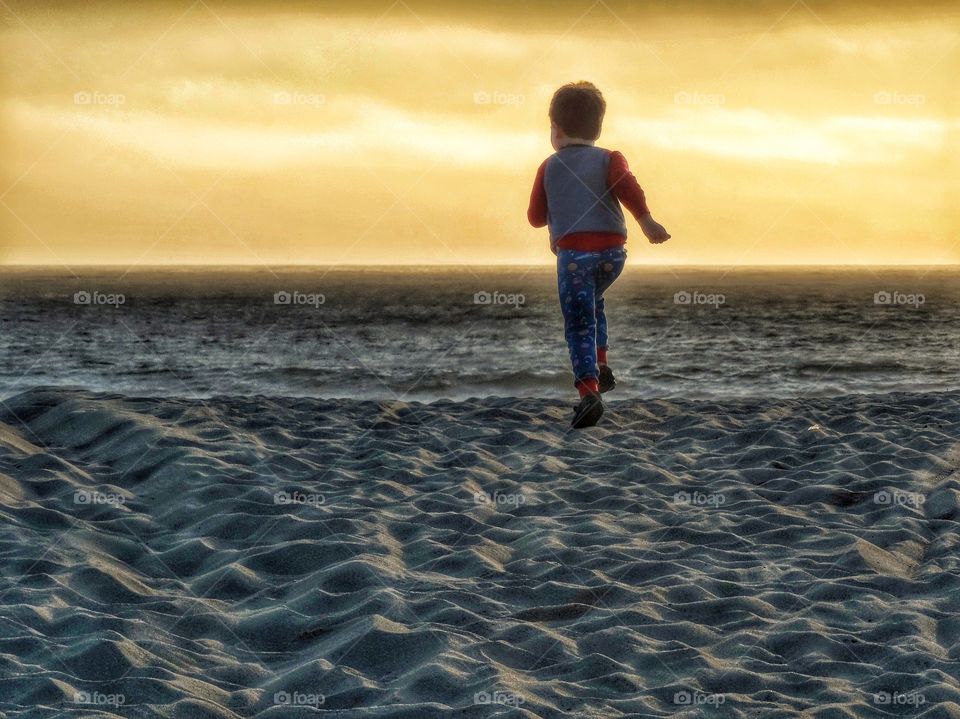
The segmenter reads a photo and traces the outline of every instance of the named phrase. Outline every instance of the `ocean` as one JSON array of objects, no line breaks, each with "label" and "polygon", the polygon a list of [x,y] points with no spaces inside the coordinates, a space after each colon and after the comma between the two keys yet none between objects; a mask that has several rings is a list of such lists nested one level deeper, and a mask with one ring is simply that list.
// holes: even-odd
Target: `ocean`
[{"label": "ocean", "polygon": [[[0,398],[39,386],[65,386],[135,395],[200,397],[249,395],[421,400],[497,396],[561,398],[574,397],[553,273],[549,268],[232,268],[94,269],[18,268],[0,269]],[[610,398],[680,398],[814,397],[899,391],[927,392],[960,388],[960,271],[956,268],[668,268],[631,265],[607,294],[611,363],[620,383]]]}]

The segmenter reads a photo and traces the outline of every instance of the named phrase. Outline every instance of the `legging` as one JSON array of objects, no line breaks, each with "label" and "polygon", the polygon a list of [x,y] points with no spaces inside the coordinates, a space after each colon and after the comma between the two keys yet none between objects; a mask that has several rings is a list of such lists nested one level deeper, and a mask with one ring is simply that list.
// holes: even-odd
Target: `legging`
[{"label": "legging", "polygon": [[625,248],[619,247],[595,252],[584,252],[572,250],[559,250],[557,254],[558,288],[561,307],[564,319],[565,333],[574,374],[576,381],[598,377],[597,360],[597,347],[606,348],[608,344],[607,323],[605,315],[603,294],[622,272],[626,258]]}]

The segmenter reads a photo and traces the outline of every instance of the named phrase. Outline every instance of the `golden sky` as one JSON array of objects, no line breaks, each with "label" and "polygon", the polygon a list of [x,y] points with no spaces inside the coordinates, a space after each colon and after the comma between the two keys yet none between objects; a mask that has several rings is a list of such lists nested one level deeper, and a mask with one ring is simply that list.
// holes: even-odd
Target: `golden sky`
[{"label": "golden sky", "polygon": [[646,192],[651,209],[675,239],[653,248],[631,224],[631,262],[674,264],[931,264],[960,262],[960,7],[955,3],[868,3],[637,3],[597,2],[428,4],[405,0],[336,5],[204,0],[147,4],[0,2],[0,263],[72,265],[241,264],[550,263],[546,232],[526,225],[526,204],[536,167],[551,152],[546,107],[554,88],[569,80],[590,79],[602,89],[609,105],[600,145],[623,151]]}]

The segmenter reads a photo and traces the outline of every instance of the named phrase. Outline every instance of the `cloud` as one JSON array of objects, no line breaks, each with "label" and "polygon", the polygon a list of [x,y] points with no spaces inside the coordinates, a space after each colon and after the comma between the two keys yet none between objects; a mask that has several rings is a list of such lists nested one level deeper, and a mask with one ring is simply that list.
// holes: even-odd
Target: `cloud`
[{"label": "cloud", "polygon": [[[313,109],[319,128],[311,131],[285,127],[282,122],[272,124],[200,120],[175,115],[93,107],[67,110],[56,107],[35,106],[21,101],[8,101],[4,115],[15,133],[71,131],[74,144],[91,143],[114,152],[131,152],[155,158],[179,167],[216,169],[226,166],[262,170],[292,165],[354,166],[371,164],[371,158],[415,161],[438,160],[476,170],[514,167],[519,157],[532,159],[544,148],[543,132],[499,130],[485,127],[481,121],[464,119],[454,120],[411,112],[363,97],[338,97],[328,109],[325,99]],[[296,112],[304,111],[290,104],[277,104],[274,96],[259,95],[257,101],[279,116],[289,107]],[[194,85],[187,91],[193,93],[199,86]]]},{"label": "cloud", "polygon": [[[864,257],[894,256],[916,215],[925,218],[924,239],[908,249],[929,258],[958,225],[956,197],[958,114],[954,88],[958,57],[952,28],[959,11],[934,2],[902,10],[889,3],[798,4],[752,3],[596,3],[533,4],[372,3],[353,5],[233,2],[77,5],[39,2],[12,8],[30,27],[11,20],[0,29],[0,119],[5,136],[0,171],[8,185],[21,178],[5,200],[46,245],[87,261],[140,255],[139,245],[163,235],[164,259],[218,257],[224,251],[211,239],[225,227],[202,209],[175,223],[193,200],[185,185],[200,191],[225,174],[214,195],[218,217],[274,261],[416,261],[423,258],[424,221],[462,257],[491,261],[541,260],[542,243],[525,245],[524,207],[535,167],[549,154],[546,109],[553,88],[570,79],[591,78],[604,90],[609,109],[601,143],[623,150],[678,237],[671,260],[697,262],[737,258],[784,213],[784,187],[803,187],[805,202]],[[37,239],[10,215],[1,240],[16,246],[16,258],[35,257]],[[373,204],[395,210],[357,249],[336,240],[367,232]],[[769,241],[749,253],[752,261],[783,259],[785,249]],[[874,208],[881,203],[898,203],[898,216],[878,228]],[[819,189],[820,166],[833,167],[838,188]],[[790,249],[816,260],[824,248]],[[783,234],[808,231],[797,217]],[[90,93],[91,102],[74,102],[77,93]],[[394,188],[410,204],[394,203]],[[736,220],[717,226],[719,214]]]},{"label": "cloud", "polygon": [[800,163],[874,165],[918,160],[918,154],[934,154],[942,151],[949,122],[933,117],[836,116],[802,117],[748,108],[734,109],[709,107],[699,109],[677,110],[667,116],[656,118],[617,118],[610,123],[619,135],[631,137],[637,142],[681,153],[702,153],[741,161],[763,161],[782,160]]}]

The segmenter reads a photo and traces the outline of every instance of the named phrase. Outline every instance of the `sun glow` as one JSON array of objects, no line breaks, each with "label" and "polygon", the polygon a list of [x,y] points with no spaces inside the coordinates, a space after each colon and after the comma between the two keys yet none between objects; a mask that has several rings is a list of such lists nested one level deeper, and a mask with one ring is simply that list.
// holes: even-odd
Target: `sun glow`
[{"label": "sun glow", "polygon": [[92,13],[66,5],[35,6],[10,3],[0,35],[5,59],[0,97],[3,143],[0,262],[53,264],[274,263],[548,263],[545,235],[525,225],[526,200],[536,166],[550,153],[545,112],[553,88],[572,78],[591,78],[605,91],[609,112],[600,144],[623,151],[646,191],[652,210],[676,238],[665,246],[640,250],[642,236],[633,230],[636,261],[660,263],[801,263],[957,263],[960,125],[952,81],[959,70],[956,9],[939,9],[927,19],[886,13],[814,14],[808,9],[741,15],[704,5],[702,11],[637,13],[613,3],[583,16],[584,8],[560,5],[548,23],[528,23],[524,15],[426,7],[349,14],[273,5],[157,5],[148,10],[117,3]]}]

